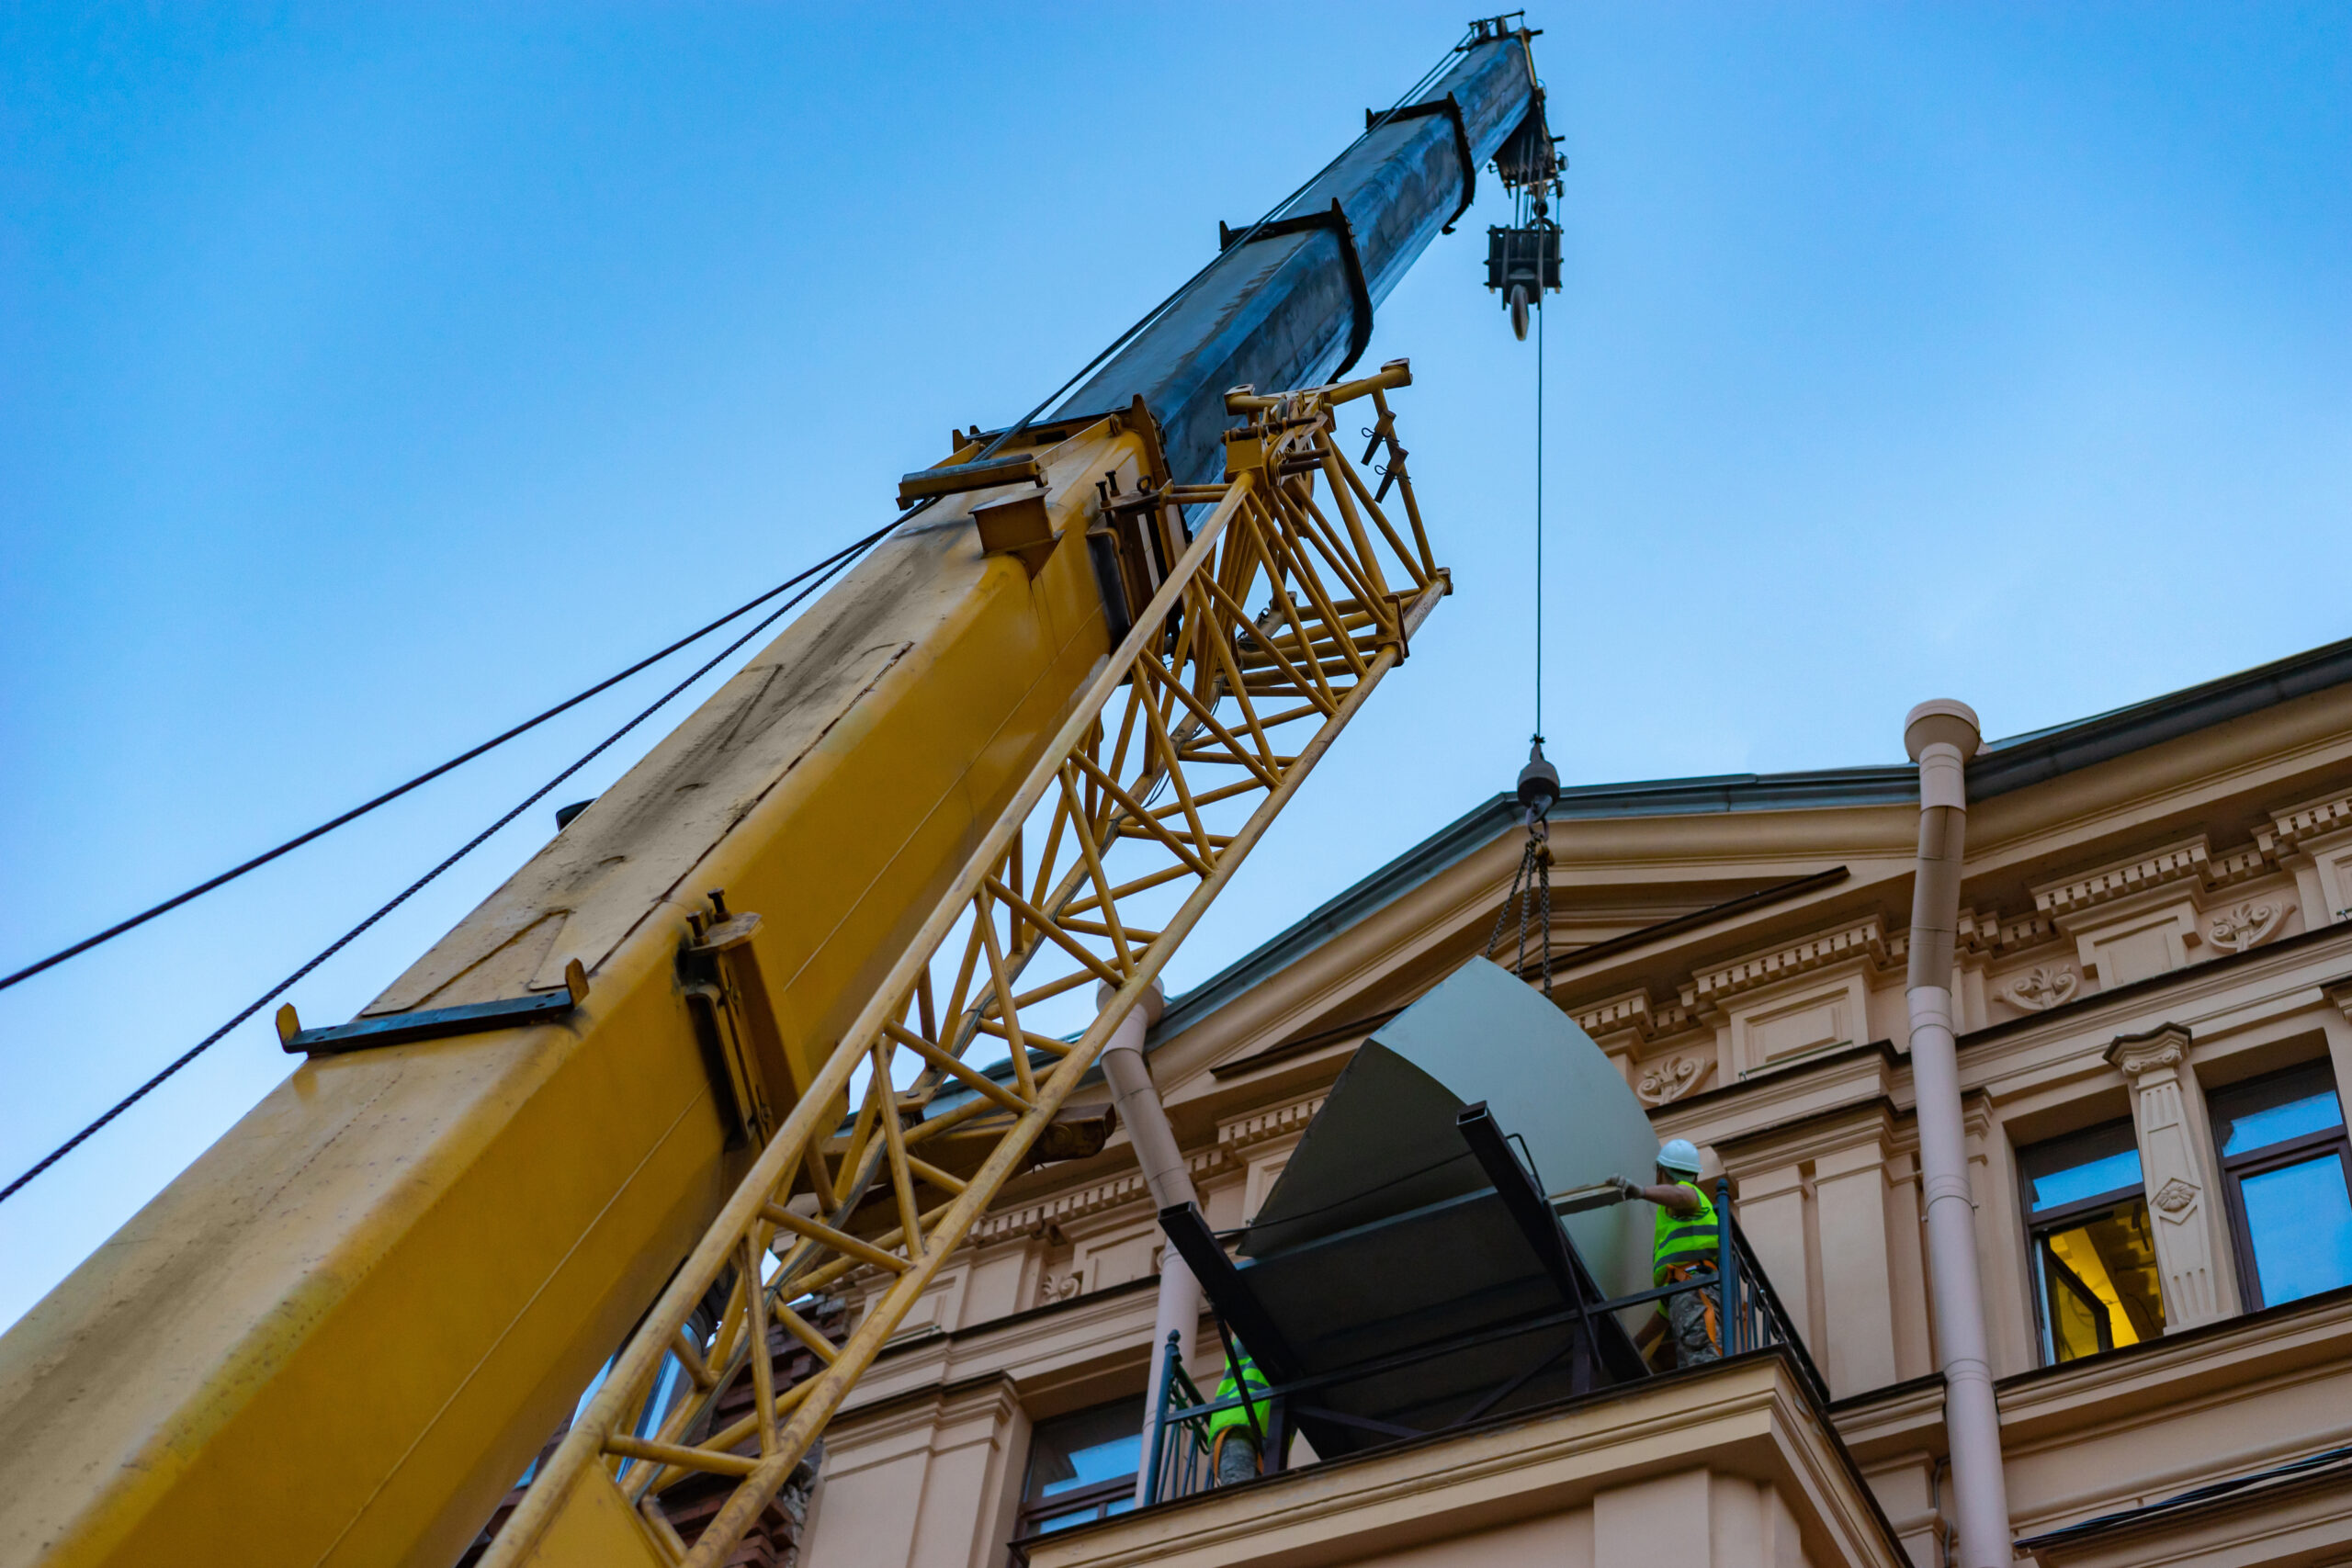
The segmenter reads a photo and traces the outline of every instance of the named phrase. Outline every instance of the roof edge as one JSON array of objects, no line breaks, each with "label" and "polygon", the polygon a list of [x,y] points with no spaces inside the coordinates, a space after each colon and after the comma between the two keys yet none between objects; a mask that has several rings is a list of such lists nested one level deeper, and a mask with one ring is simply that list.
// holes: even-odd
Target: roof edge
[{"label": "roof edge", "polygon": [[[2093,716],[1988,743],[1966,767],[1971,799],[1995,796],[2053,779],[2352,682],[2352,638],[2348,638]],[[1515,796],[1498,792],[1171,1001],[1149,1037],[1150,1046],[1175,1037],[1404,893],[1451,868],[1520,818]],[[1916,805],[1918,797],[1917,768],[1901,763],[1765,774],[1743,773],[1574,786],[1564,789],[1547,817],[1552,821],[1660,816]]]}]

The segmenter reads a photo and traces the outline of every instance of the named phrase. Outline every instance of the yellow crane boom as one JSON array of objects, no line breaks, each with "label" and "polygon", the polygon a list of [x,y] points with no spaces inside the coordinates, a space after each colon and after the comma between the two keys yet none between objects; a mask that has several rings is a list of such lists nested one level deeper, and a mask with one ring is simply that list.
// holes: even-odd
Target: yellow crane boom
[{"label": "yellow crane boom", "polygon": [[[349,1024],[283,1033],[308,1059],[0,1340],[0,1567],[231,1562],[253,1568],[448,1568],[566,1416],[573,1424],[492,1547],[492,1563],[717,1563],[786,1475],[973,1220],[1023,1163],[1099,1148],[1105,1128],[1062,1116],[1102,1046],[1444,593],[1385,398],[1410,378],[1402,360],[1350,381],[1379,299],[1470,200],[1477,170],[1504,146],[1549,148],[1525,28],[1488,18],[1273,214],[1225,236],[1219,257],[1127,335],[1047,423],[956,437],[950,457],[901,487],[928,502]],[[856,1269],[892,1280],[838,1348],[793,1304]],[[661,1493],[685,1476],[725,1478],[733,1494],[692,1543],[671,1528]],[[775,1386],[772,1325],[826,1364],[794,1388]],[[1365,401],[1373,444],[1355,464],[1338,447],[1335,412]],[[748,1375],[753,1415],[714,1430],[715,1396]],[[1377,489],[1356,471],[1386,448]]]},{"label": "yellow crane boom", "polygon": [[[1251,417],[1224,485],[1171,484],[1142,410],[1037,430],[1031,484],[952,496],[893,536],[387,991],[370,1014],[474,1005],[591,978],[585,1000],[554,1022],[312,1057],[0,1342],[0,1450],[14,1456],[0,1514],[0,1559],[65,1564],[182,1560],[346,1564],[451,1562],[653,1296],[662,1297],[500,1543],[565,1562],[610,1560],[617,1540],[662,1561],[658,1506],[644,1506],[655,1463],[740,1472],[739,1434],[695,1433],[675,1415],[647,1438],[628,1425],[662,1354],[691,1357],[707,1389],[763,1340],[739,1326],[859,1262],[902,1276],[824,1375],[781,1396],[736,1502],[755,1511],[995,1188],[1018,1167],[1122,1015],[1446,589],[1410,515],[1408,544],[1332,443],[1331,407],[1406,381],[1403,365],[1288,400],[1238,398]],[[1117,994],[1074,1046],[1023,1028],[1019,1011],[1106,978]],[[735,1337],[686,1342],[684,1317],[732,1262]],[[963,1064],[978,1040],[1021,1043],[1001,1082]],[[778,1231],[801,1238],[761,1289],[745,1283]],[[1138,915],[1182,878],[1195,884],[1155,931]],[[732,1504],[699,1544],[712,1548],[746,1516]]]},{"label": "yellow crane boom", "polygon": [[[1231,439],[1228,482],[1154,491],[1110,509],[1166,543],[1174,563],[986,835],[639,1328],[484,1560],[484,1568],[526,1562],[717,1565],[793,1471],[854,1382],[1066,1101],[1180,942],[1449,588],[1430,553],[1408,479],[1396,471],[1412,539],[1408,545],[1333,443],[1333,409],[1368,395],[1389,429],[1384,391],[1408,379],[1401,360],[1362,380],[1280,398],[1229,398],[1252,422]],[[838,1351],[819,1337],[792,1303],[861,1268],[896,1278]],[[692,1472],[733,1477],[733,1492],[691,1547],[667,1524],[659,1491]],[[1103,999],[1091,1023],[1069,1041],[1029,1032],[1021,1014],[1058,994],[1099,986]],[[830,1364],[788,1392],[776,1389],[769,1353],[771,1319]],[[715,1432],[707,1429],[712,1400],[748,1360],[756,1394],[753,1415]],[[963,1060],[978,1041],[1010,1044],[1010,1072],[978,1074]],[[694,1394],[665,1405],[658,1372],[673,1359],[693,1375]],[[971,1146],[960,1175],[923,1157],[956,1141]],[[691,1315],[718,1292],[726,1301],[707,1332]],[[1209,509],[1185,545],[1177,508]],[[1174,908],[1154,931],[1136,917],[1156,901]]]}]

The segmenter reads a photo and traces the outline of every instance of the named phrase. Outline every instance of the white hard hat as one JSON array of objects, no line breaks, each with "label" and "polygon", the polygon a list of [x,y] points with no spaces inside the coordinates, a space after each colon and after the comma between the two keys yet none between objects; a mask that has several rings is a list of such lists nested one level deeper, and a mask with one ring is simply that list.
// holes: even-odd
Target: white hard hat
[{"label": "white hard hat", "polygon": [[1663,1145],[1657,1157],[1657,1164],[1663,1168],[1684,1175],[1697,1176],[1702,1168],[1698,1149],[1689,1139],[1674,1138]]}]

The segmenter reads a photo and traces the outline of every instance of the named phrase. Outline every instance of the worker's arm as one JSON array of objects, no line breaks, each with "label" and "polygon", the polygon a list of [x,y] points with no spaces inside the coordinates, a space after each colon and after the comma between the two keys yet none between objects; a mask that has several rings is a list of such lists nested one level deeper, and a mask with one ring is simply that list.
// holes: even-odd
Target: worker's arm
[{"label": "worker's arm", "polygon": [[1658,1205],[1679,1218],[1687,1218],[1697,1213],[1701,1207],[1701,1197],[1692,1188],[1682,1184],[1642,1185],[1622,1176],[1613,1179],[1623,1199],[1645,1201]]}]

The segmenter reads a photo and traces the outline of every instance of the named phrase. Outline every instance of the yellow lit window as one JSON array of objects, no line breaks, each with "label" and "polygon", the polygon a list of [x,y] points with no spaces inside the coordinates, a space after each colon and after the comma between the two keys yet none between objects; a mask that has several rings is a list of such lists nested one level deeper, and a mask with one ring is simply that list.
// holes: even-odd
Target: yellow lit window
[{"label": "yellow lit window", "polygon": [[2137,1147],[2128,1121],[2026,1148],[2019,1153],[2045,1360],[2058,1362],[2135,1344],[2161,1334],[2165,1319]]}]

